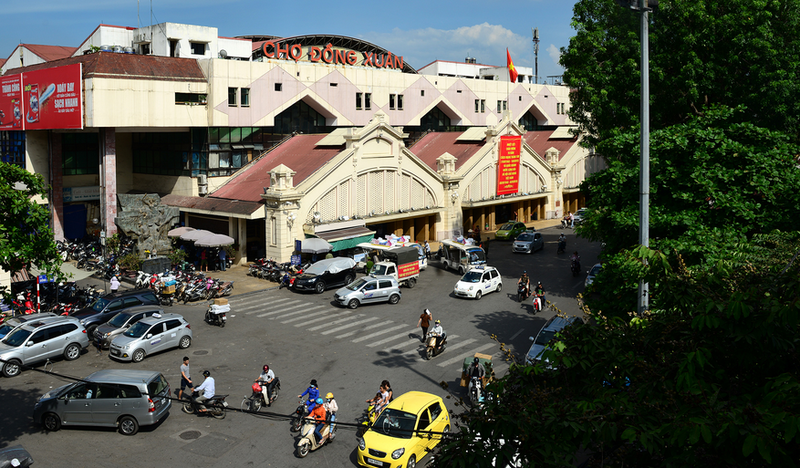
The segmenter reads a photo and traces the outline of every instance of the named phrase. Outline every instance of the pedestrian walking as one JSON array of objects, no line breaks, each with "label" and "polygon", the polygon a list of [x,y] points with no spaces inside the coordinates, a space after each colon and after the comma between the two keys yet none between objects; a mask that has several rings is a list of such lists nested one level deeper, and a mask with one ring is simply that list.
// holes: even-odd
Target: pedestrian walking
[{"label": "pedestrian walking", "polygon": [[203,248],[201,251],[200,256],[200,267],[201,271],[202,271],[208,272],[208,268],[207,249]]},{"label": "pedestrian walking", "polygon": [[220,270],[222,271],[226,271],[227,263],[227,253],[224,247],[223,247],[219,249],[219,254]]},{"label": "pedestrian walking", "polygon": [[420,316],[417,326],[422,328],[422,335],[421,340],[424,344],[426,337],[427,333],[430,323],[432,319],[432,315],[429,309],[426,308]]},{"label": "pedestrian walking", "polygon": [[486,259],[488,260],[489,256],[489,247],[490,239],[487,238],[486,241],[481,244],[481,246],[483,249],[484,250]]},{"label": "pedestrian walking", "polygon": [[110,283],[110,287],[111,293],[113,293],[117,292],[120,286],[120,282],[116,275],[111,278]]},{"label": "pedestrian walking", "polygon": [[425,253],[427,261],[428,260],[430,260],[431,256],[431,249],[429,244],[427,240],[426,239],[424,246]]},{"label": "pedestrian walking", "polygon": [[179,400],[183,398],[183,392],[185,388],[192,388],[192,383],[190,375],[189,357],[184,357],[182,363],[180,367],[181,379],[180,388],[178,396]]}]

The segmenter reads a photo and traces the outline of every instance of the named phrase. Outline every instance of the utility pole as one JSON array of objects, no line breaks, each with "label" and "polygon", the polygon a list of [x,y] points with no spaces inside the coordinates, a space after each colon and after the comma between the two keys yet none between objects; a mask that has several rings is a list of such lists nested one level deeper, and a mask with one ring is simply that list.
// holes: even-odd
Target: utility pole
[{"label": "utility pole", "polygon": [[539,41],[540,43],[539,37],[538,28],[533,28],[533,38],[535,58],[535,67],[534,74],[535,84],[538,84],[538,63]]}]

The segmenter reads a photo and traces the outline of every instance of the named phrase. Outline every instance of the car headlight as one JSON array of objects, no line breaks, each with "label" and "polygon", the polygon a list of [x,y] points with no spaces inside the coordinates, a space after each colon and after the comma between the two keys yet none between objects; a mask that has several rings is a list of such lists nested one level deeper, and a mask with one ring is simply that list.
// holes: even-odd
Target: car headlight
[{"label": "car headlight", "polygon": [[392,452],[392,459],[398,459],[404,454],[405,450],[405,448],[401,448]]},{"label": "car headlight", "polygon": [[314,282],[318,279],[315,277],[313,278],[311,278],[307,281],[312,282]]},{"label": "car headlight", "polygon": [[472,291],[474,287],[475,286],[469,286],[468,291]]},{"label": "car headlight", "polygon": [[365,450],[366,448],[365,440],[362,438],[358,438],[358,446],[361,451]]}]

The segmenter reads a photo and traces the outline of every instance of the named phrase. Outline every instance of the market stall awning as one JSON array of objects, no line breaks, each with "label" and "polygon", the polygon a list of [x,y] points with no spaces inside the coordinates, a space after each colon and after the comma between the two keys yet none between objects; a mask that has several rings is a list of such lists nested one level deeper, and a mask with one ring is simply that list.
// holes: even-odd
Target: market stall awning
[{"label": "market stall awning", "polygon": [[344,250],[355,247],[360,243],[371,241],[375,234],[375,232],[368,229],[363,225],[358,226],[352,226],[339,229],[328,230],[322,231],[318,229],[315,234],[318,237],[325,240],[331,244],[333,252]]}]

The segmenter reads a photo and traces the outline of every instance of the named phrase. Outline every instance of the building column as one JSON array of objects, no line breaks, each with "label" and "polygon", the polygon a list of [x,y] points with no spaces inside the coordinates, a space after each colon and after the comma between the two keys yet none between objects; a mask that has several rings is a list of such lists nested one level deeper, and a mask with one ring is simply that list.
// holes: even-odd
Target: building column
[{"label": "building column", "polygon": [[49,131],[50,168],[50,177],[51,193],[49,199],[51,218],[51,226],[53,230],[55,240],[61,241],[65,240],[64,235],[63,193],[63,174],[62,141],[61,134]]},{"label": "building column", "polygon": [[114,128],[102,128],[99,135],[101,158],[101,197],[100,201],[101,217],[101,222],[107,238],[117,233],[117,227],[115,221],[117,214],[117,180],[116,141]]}]

